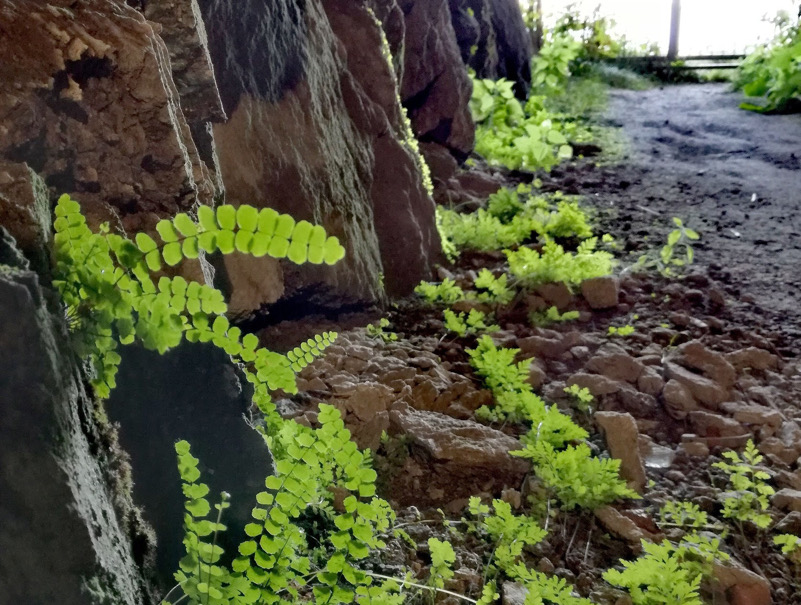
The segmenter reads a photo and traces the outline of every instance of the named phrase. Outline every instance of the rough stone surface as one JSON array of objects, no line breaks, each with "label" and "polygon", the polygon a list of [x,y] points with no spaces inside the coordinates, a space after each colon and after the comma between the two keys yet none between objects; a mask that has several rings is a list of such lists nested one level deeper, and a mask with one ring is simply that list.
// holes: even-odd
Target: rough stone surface
[{"label": "rough stone surface", "polygon": [[604,434],[610,454],[614,458],[621,460],[620,473],[621,477],[625,479],[631,488],[642,493],[647,482],[647,477],[638,445],[638,429],[634,417],[627,413],[609,412],[600,411],[595,413],[595,419]]},{"label": "rough stone surface", "polygon": [[708,378],[716,382],[726,389],[734,384],[737,375],[734,366],[721,354],[708,349],[698,341],[691,341],[681,345],[670,355],[670,359],[688,368],[700,371]]},{"label": "rough stone surface", "polygon": [[209,203],[215,189],[205,164],[201,161],[180,105],[165,44],[148,21],[138,12],[119,1],[88,0],[77,5],[61,0],[46,4],[35,0],[24,0],[4,4],[0,19],[5,33],[0,39],[0,54],[7,58],[0,65],[0,79],[4,84],[0,99],[0,158],[26,163],[59,193],[70,193],[81,202],[92,223],[108,220],[132,230],[152,228],[157,218],[191,208],[198,200]]},{"label": "rough stone surface", "polygon": [[[447,496],[447,501],[474,494],[477,488],[500,493],[503,488],[519,485],[529,468],[529,464],[525,460],[509,456],[510,451],[520,449],[519,441],[499,431],[472,421],[455,419],[435,412],[418,411],[409,408],[390,411],[391,434],[404,435],[411,440],[413,456],[418,459],[421,466],[428,468],[425,479],[433,489],[441,486],[448,491],[441,496]],[[411,476],[401,480],[415,480]]]},{"label": "rough stone surface", "polygon": [[[468,105],[471,93],[471,84],[463,65],[451,20],[451,13],[447,0],[401,0],[397,3],[403,11],[405,27],[403,76],[401,80],[401,99],[408,112],[414,130],[420,141],[437,143],[447,148],[458,158],[464,158],[472,149],[474,141],[474,128]],[[381,5],[395,0],[375,0]]]},{"label": "rough stone surface", "polygon": [[[530,35],[524,24],[519,6],[516,0],[451,0],[454,23],[463,57],[468,56],[469,65],[474,68],[479,77],[496,79],[503,77],[515,82],[515,93],[522,98],[529,92],[531,81],[530,63],[532,52]],[[463,14],[465,8],[471,8],[474,16],[472,21],[465,20]],[[478,27],[478,38],[464,34],[467,27],[471,30]],[[461,6],[461,12],[454,11],[454,6]],[[472,46],[476,46],[474,54],[470,54]]]},{"label": "rough stone surface", "polygon": [[566,383],[568,387],[575,384],[582,388],[587,388],[594,397],[598,397],[619,392],[622,386],[620,382],[611,379],[604,376],[579,372],[569,377]]},{"label": "rough stone surface", "polygon": [[732,437],[747,434],[748,432],[739,422],[733,419],[717,414],[699,410],[690,412],[689,415],[690,424],[699,436],[706,437]]},{"label": "rough stone surface", "polygon": [[191,122],[224,121],[225,115],[214,75],[214,71],[208,51],[208,43],[197,0],[158,0],[160,1],[145,3],[144,14],[148,20],[156,22],[163,26],[160,33],[169,51],[171,67],[177,90],[180,96],[182,109],[187,119]]},{"label": "rough stone surface", "polygon": [[84,391],[75,361],[66,349],[67,333],[59,314],[46,304],[52,295],[41,289],[35,273],[6,267],[0,273],[0,406],[3,420],[0,429],[0,603],[57,603],[67,605],[114,603],[138,605],[146,602],[144,583],[135,562],[129,539],[135,532],[119,520],[124,511],[113,506],[127,501],[128,495],[114,492],[108,481],[111,470],[100,463],[98,456],[107,456],[93,412],[93,403]]},{"label": "rough stone surface", "polygon": [[585,369],[596,372],[614,380],[620,380],[635,384],[645,369],[642,363],[632,357],[621,347],[611,342],[599,349],[586,365]]},{"label": "rough stone surface", "polygon": [[4,226],[15,240],[20,250],[33,260],[40,270],[45,268],[48,262],[43,252],[51,238],[50,227],[50,208],[48,192],[45,183],[31,170],[26,165],[0,161],[0,225]]},{"label": "rough stone surface", "polygon": [[713,567],[713,575],[716,581],[715,589],[723,591],[728,598],[730,605],[768,605],[772,603],[770,584],[767,579],[737,564],[724,565],[716,562]]},{"label": "rough stone surface", "polygon": [[781,509],[798,512],[801,512],[801,491],[785,488],[775,493],[772,499],[772,504]]},{"label": "rough stone surface", "polygon": [[581,291],[582,295],[592,309],[604,309],[616,307],[618,303],[619,291],[619,280],[615,277],[609,276],[586,279],[581,285]]},{"label": "rough stone surface", "polygon": [[654,535],[639,526],[630,518],[621,514],[618,510],[611,506],[606,506],[593,511],[596,517],[608,531],[628,541],[632,549],[636,552],[641,552],[641,540],[653,541]]},{"label": "rough stone surface", "polygon": [[175,461],[174,442],[185,438],[191,445],[193,455],[200,460],[201,479],[210,486],[211,495],[226,491],[231,494],[231,507],[226,513],[226,524],[230,530],[220,534],[219,539],[229,553],[235,551],[245,523],[249,522],[256,494],[263,489],[265,477],[272,473],[272,458],[264,440],[246,421],[250,402],[248,385],[224,352],[209,344],[185,343],[161,356],[138,346],[126,347],[121,351],[123,358],[117,380],[117,386],[107,404],[110,419],[120,424],[120,442],[132,460],[135,501],[144,507],[145,517],[155,528],[158,541],[157,570],[162,582],[169,588],[178,562],[184,554],[182,520],[184,512],[180,480]]},{"label": "rough stone surface", "polygon": [[736,370],[741,371],[747,368],[758,370],[774,369],[779,367],[779,358],[766,350],[753,347],[748,348],[726,354],[725,358]]},{"label": "rough stone surface", "polygon": [[[423,189],[420,170],[408,147],[403,144],[405,132],[395,89],[395,75],[382,55],[380,29],[362,5],[334,0],[314,0],[301,5],[285,0],[264,5],[254,0],[233,3],[229,0],[201,0],[200,6],[209,35],[209,46],[218,74],[221,96],[230,121],[213,127],[228,202],[272,207],[295,217],[322,223],[331,233],[340,237],[347,250],[347,258],[334,267],[282,266],[288,293],[308,284],[323,283],[338,294],[355,298],[377,298],[382,295],[378,275],[382,272],[388,293],[402,296],[428,274],[430,264],[439,257],[439,241],[434,227],[432,203]],[[263,285],[263,302],[271,302],[276,296],[269,282]],[[244,271],[225,260],[224,273],[234,277]]]},{"label": "rough stone surface", "polygon": [[687,387],[676,379],[669,379],[664,387],[663,395],[668,414],[677,419],[685,418],[688,412],[700,409],[700,407]]},{"label": "rough stone surface", "polygon": [[727,399],[728,393],[727,389],[714,380],[692,372],[681,366],[671,362],[665,362],[666,378],[675,380],[684,386],[692,395],[697,401],[709,408],[716,409]]}]

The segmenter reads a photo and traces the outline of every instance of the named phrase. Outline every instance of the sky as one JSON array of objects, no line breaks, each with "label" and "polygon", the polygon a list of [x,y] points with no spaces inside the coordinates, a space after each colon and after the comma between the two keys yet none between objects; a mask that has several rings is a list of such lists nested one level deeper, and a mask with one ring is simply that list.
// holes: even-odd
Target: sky
[{"label": "sky", "polygon": [[[679,51],[681,55],[742,53],[761,40],[771,39],[774,31],[772,24],[763,22],[763,17],[774,17],[779,10],[786,10],[794,17],[797,13],[800,0],[682,0]],[[577,4],[588,14],[600,4],[602,15],[609,16],[617,22],[616,31],[637,45],[657,41],[663,53],[667,50],[670,25],[671,0],[541,0],[547,23],[551,14],[557,14],[570,4]]]}]

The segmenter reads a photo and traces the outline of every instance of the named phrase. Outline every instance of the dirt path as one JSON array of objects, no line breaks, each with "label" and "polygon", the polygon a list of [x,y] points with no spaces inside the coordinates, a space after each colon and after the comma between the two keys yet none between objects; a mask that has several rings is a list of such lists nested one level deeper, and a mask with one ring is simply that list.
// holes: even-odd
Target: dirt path
[{"label": "dirt path", "polygon": [[658,246],[663,240],[652,236],[655,231],[667,232],[671,216],[679,216],[703,234],[697,249],[697,262],[708,267],[732,286],[730,292],[743,302],[753,302],[776,313],[775,320],[801,328],[801,156],[801,115],[765,116],[739,109],[740,95],[729,92],[724,84],[674,86],[643,91],[614,91],[608,112],[612,122],[621,127],[630,144],[622,164],[604,172],[604,178],[584,193],[594,194],[601,205],[611,208],[619,226],[637,236],[652,235],[647,246]]}]

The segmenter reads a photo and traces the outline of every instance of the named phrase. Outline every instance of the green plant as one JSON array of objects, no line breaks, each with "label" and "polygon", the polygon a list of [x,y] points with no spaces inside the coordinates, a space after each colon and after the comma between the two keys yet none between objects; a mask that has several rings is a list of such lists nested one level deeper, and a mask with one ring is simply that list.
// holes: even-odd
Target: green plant
[{"label": "green plant", "polygon": [[658,256],[651,254],[642,255],[639,259],[637,264],[643,268],[655,268],[663,275],[667,277],[674,276],[677,268],[683,268],[693,263],[694,257],[694,251],[691,242],[699,239],[699,234],[695,231],[684,226],[683,221],[677,217],[673,217],[672,220],[676,228],[669,233],[666,244],[661,249]]},{"label": "green plant", "polygon": [[733,494],[725,499],[722,513],[725,518],[734,519],[739,523],[752,522],[761,529],[767,528],[772,522],[771,516],[765,512],[769,506],[769,497],[776,492],[767,482],[771,476],[757,467],[764,459],[750,438],[741,457],[736,451],[727,451],[722,454],[729,462],[718,462],[711,465],[724,471],[728,474],[730,483],[734,490]]},{"label": "green plant", "polygon": [[635,327],[629,324],[620,327],[614,326],[608,326],[608,336],[615,336],[626,337],[636,332]]},{"label": "green plant", "polygon": [[456,557],[454,550],[450,543],[446,541],[441,541],[433,537],[428,539],[428,544],[431,556],[430,579],[429,581],[432,587],[440,589],[444,587],[446,582],[453,577],[453,572],[451,568],[455,561]]},{"label": "green plant", "polygon": [[524,202],[520,200],[520,188],[515,192],[504,188],[489,198],[488,209],[480,209],[471,213],[462,213],[437,207],[443,237],[458,250],[467,249],[490,251],[516,246],[530,239],[534,234],[545,237],[586,239],[592,236],[587,214],[580,208],[576,200],[568,199],[558,193],[548,198],[541,196],[529,196]]},{"label": "green plant", "polygon": [[791,534],[781,534],[773,537],[773,544],[781,547],[782,553],[786,555],[797,565],[801,566],[801,538]]},{"label": "green plant", "polygon": [[[385,545],[379,537],[390,528],[394,515],[386,502],[374,496],[376,475],[370,466],[369,456],[357,450],[335,407],[320,404],[320,428],[312,430],[287,420],[277,437],[284,445],[275,461],[275,475],[266,478],[266,490],[257,495],[257,505],[252,511],[253,522],[245,526],[246,539],[241,543],[230,569],[218,564],[224,551],[216,544],[216,533],[225,529],[219,519],[226,502],[218,506],[217,521],[209,521],[208,488],[199,481],[198,460],[192,457],[185,441],[176,445],[186,501],[186,554],[175,577],[188,603],[208,605],[256,603],[260,604],[309,602],[320,603],[402,603],[397,582],[389,581],[374,587],[372,576],[358,567],[371,552]],[[328,532],[320,538],[325,564],[319,567],[300,524],[301,515],[313,509],[329,521]],[[334,506],[334,491],[345,495],[339,506]]]},{"label": "green plant", "polygon": [[728,558],[718,550],[719,542],[693,534],[692,539],[676,545],[664,539],[661,543],[651,543],[642,539],[641,544],[645,554],[634,561],[622,561],[623,571],[609,570],[602,575],[606,581],[613,585],[628,589],[634,605],[703,605],[699,592],[701,580],[711,571],[711,566],[715,559]]},{"label": "green plant", "polygon": [[485,323],[486,315],[485,313],[476,309],[471,309],[468,314],[461,312],[457,314],[449,309],[444,309],[445,326],[448,331],[456,334],[461,337],[484,332],[492,332],[497,331],[501,328],[497,325]]},{"label": "green plant", "polygon": [[497,347],[490,336],[484,335],[478,341],[476,348],[465,350],[477,375],[483,378],[486,385],[495,393],[506,391],[528,391],[532,387],[525,381],[528,377],[531,360],[529,359],[517,363],[513,362],[520,349]]},{"label": "green plant", "polygon": [[570,445],[559,451],[550,443],[543,439],[528,439],[524,449],[511,452],[511,455],[531,459],[536,474],[548,490],[552,492],[566,510],[578,507],[594,510],[621,498],[639,498],[638,494],[626,486],[619,476],[620,460],[595,458],[586,444]]},{"label": "green plant", "polygon": [[590,412],[594,401],[594,397],[590,391],[586,388],[580,387],[576,384],[574,384],[564,388],[564,392],[572,396],[577,405],[578,409],[586,413]]},{"label": "green plant", "polygon": [[252,369],[251,376],[270,387],[296,392],[293,369],[308,363],[308,357],[319,354],[335,335],[322,335],[304,344],[302,354],[290,358],[258,347],[258,339],[253,335],[244,336],[223,317],[227,307],[219,290],[179,277],[161,277],[155,283],[152,276],[166,265],[172,267],[203,252],[228,254],[237,251],[259,256],[268,255],[298,263],[336,263],[345,253],[337,238],[327,236],[323,228],[268,209],[223,205],[214,210],[206,206],[199,207],[197,222],[183,212],[171,220],[160,220],[156,226],[161,245],[145,233],[138,233],[134,240],[110,232],[107,224],[101,225],[98,234],[90,230],[77,202],[65,195],[60,198],[55,209],[55,261],[54,282],[66,307],[73,347],[81,357],[87,359],[91,383],[100,397],[107,397],[114,385],[119,362],[118,344],[129,344],[138,339],[147,348],[162,353],[179,344],[184,337],[193,342],[212,342]]},{"label": "green plant", "polygon": [[499,578],[504,576],[522,584],[527,592],[526,603],[538,605],[591,605],[590,601],[574,596],[572,588],[564,580],[528,568],[523,559],[523,549],[535,547],[548,534],[535,520],[527,516],[514,514],[509,504],[502,500],[493,500],[491,506],[483,504],[479,498],[471,497],[467,507],[472,520],[467,521],[471,531],[487,539],[493,547],[492,554],[485,570],[485,576]]},{"label": "green plant", "polygon": [[515,293],[508,285],[508,277],[506,273],[501,274],[499,277],[495,277],[492,272],[483,267],[479,272],[474,282],[474,286],[477,290],[477,301],[493,304],[508,304],[513,300]]},{"label": "green plant", "polygon": [[530,322],[535,326],[544,327],[554,323],[558,323],[576,320],[580,315],[578,311],[567,311],[561,314],[556,306],[552,306],[544,311],[534,311],[530,313],[529,318]]},{"label": "green plant", "polygon": [[369,324],[366,328],[366,334],[370,337],[374,339],[383,341],[385,343],[397,341],[398,337],[396,333],[390,331],[386,331],[385,328],[389,327],[390,323],[387,318],[381,318],[377,324]]},{"label": "green plant", "polygon": [[470,107],[476,126],[476,141],[475,150],[492,164],[499,164],[511,169],[535,170],[540,168],[549,169],[563,159],[572,158],[572,150],[566,139],[574,125],[545,110],[543,96],[531,95],[524,106],[514,96],[513,83],[503,79],[497,81],[474,78]]},{"label": "green plant", "polygon": [[708,524],[708,517],[706,513],[700,509],[697,505],[690,502],[682,501],[669,501],[659,510],[660,524],[665,525],[673,525],[682,528],[697,529],[706,527]]},{"label": "green plant", "polygon": [[777,34],[771,42],[757,47],[741,64],[734,82],[734,86],[741,89],[748,97],[765,97],[762,104],[742,103],[741,108],[761,112],[785,109],[801,97],[801,22],[793,23],[788,14],[779,15],[774,21],[777,28]]},{"label": "green plant", "polygon": [[532,60],[532,80],[533,88],[547,93],[552,93],[564,87],[571,73],[570,65],[578,57],[581,50],[581,44],[568,34],[554,32]]},{"label": "green plant", "polygon": [[427,282],[422,282],[416,287],[414,291],[428,302],[434,304],[438,303],[448,305],[461,301],[465,299],[465,293],[453,280],[446,278],[439,284],[435,284]]},{"label": "green plant", "polygon": [[607,275],[611,273],[613,261],[611,253],[596,250],[597,239],[591,238],[582,242],[574,253],[566,252],[563,247],[551,239],[547,239],[541,253],[530,248],[522,247],[515,251],[505,251],[512,275],[525,287],[535,287],[545,283],[561,281],[569,285],[576,285],[589,278]]}]

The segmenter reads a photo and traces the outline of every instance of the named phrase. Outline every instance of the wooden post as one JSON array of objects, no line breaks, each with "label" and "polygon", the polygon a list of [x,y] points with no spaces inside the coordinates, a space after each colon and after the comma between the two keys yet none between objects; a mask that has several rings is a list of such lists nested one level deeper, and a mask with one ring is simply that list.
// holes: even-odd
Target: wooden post
[{"label": "wooden post", "polygon": [[672,0],[670,36],[667,58],[672,61],[678,57],[678,48],[680,24],[681,4],[680,0]]}]

